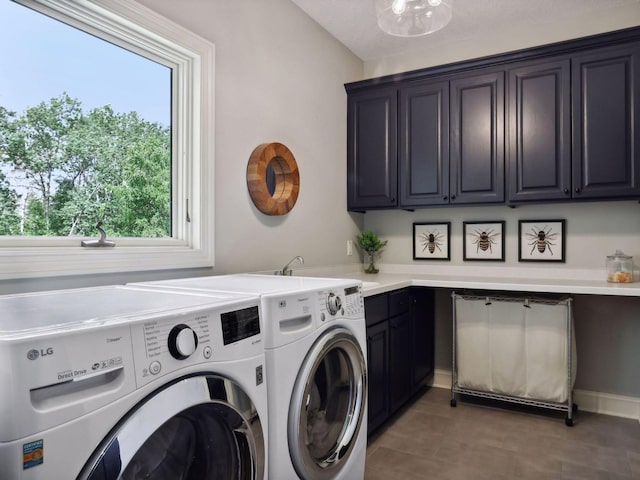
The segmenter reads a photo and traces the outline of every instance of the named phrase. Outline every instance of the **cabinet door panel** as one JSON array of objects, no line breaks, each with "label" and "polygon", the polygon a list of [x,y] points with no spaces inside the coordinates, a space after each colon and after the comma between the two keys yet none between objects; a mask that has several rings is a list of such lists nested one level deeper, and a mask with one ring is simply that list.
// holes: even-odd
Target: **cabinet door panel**
[{"label": "cabinet door panel", "polygon": [[348,110],[348,210],[355,210],[369,208],[388,208],[396,205],[397,187],[397,92],[395,88],[387,88],[350,96]]},{"label": "cabinet door panel", "polygon": [[400,89],[400,155],[399,190],[401,206],[412,206],[442,204],[448,204],[449,186],[449,91],[448,82],[430,82]]},{"label": "cabinet door panel", "polygon": [[427,382],[434,373],[434,338],[435,334],[434,327],[435,323],[434,290],[430,288],[413,288],[411,293],[413,298],[412,319],[412,343],[413,359],[412,363],[413,367],[412,392],[414,393],[427,384]]},{"label": "cabinet door panel", "polygon": [[379,426],[386,421],[390,414],[389,405],[389,394],[388,390],[389,380],[389,325],[387,320],[372,327],[367,327],[367,348],[368,392],[368,432],[371,433]]},{"label": "cabinet door panel", "polygon": [[374,325],[382,321],[387,321],[389,316],[389,295],[386,293],[368,297],[364,300],[365,316],[367,327]]},{"label": "cabinet door panel", "polygon": [[509,71],[508,93],[509,117],[509,201],[547,200],[571,198],[570,89],[570,59],[561,59],[516,68]]},{"label": "cabinet door panel", "polygon": [[574,120],[573,143],[573,198],[632,197],[640,195],[640,156],[637,131],[640,116],[640,45],[634,44],[630,46],[603,49],[574,56],[572,68],[572,96]]},{"label": "cabinet door panel", "polygon": [[504,72],[496,72],[452,80],[451,85],[451,134],[450,157],[450,203],[491,203],[504,201]]},{"label": "cabinet door panel", "polygon": [[412,361],[411,348],[412,344],[411,339],[411,315],[408,311],[407,313],[389,319],[390,331],[390,406],[391,412],[395,412],[400,407],[410,399],[412,392]]}]

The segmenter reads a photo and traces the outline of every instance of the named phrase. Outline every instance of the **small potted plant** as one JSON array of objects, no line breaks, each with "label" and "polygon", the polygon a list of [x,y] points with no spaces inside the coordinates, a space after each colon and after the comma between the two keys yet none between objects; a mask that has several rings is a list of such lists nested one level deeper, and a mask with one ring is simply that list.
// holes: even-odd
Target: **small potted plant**
[{"label": "small potted plant", "polygon": [[365,269],[365,273],[378,273],[379,270],[375,267],[375,258],[386,245],[387,241],[381,241],[377,235],[371,231],[366,230],[356,237],[357,243],[359,247],[364,253],[365,257],[365,262],[369,264]]}]

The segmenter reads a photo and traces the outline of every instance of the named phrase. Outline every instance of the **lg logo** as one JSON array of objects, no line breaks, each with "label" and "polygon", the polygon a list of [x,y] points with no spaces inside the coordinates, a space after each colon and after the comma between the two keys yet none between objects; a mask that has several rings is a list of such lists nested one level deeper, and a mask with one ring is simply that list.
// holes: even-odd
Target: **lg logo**
[{"label": "lg logo", "polygon": [[43,356],[51,355],[54,353],[53,348],[49,347],[50,348],[37,350],[38,349],[32,349],[27,352],[27,358],[30,360],[35,360],[41,356],[45,357]]}]

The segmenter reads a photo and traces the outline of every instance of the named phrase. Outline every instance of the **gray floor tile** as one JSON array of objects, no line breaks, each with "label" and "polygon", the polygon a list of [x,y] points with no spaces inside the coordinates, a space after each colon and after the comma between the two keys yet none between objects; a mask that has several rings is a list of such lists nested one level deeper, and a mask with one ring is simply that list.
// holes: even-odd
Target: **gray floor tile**
[{"label": "gray floor tile", "polygon": [[639,421],[578,411],[575,415],[573,428],[565,426],[563,413],[530,411],[517,408],[498,408],[480,403],[458,401],[456,409],[449,406],[450,391],[432,387],[370,438],[367,454],[366,480],[390,479],[417,480],[505,480],[509,479],[532,480],[640,480],[640,425]]}]

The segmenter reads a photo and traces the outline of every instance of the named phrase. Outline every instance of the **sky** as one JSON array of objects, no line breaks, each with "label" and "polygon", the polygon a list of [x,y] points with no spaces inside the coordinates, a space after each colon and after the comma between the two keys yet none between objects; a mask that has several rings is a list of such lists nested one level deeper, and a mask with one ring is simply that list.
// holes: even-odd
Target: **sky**
[{"label": "sky", "polygon": [[27,108],[61,95],[64,91],[81,102],[85,111],[110,104],[115,112],[124,113],[135,111],[145,120],[159,123],[165,126],[170,126],[170,101],[171,69],[104,41],[8,0],[0,0],[0,105],[9,110],[21,113]]}]

